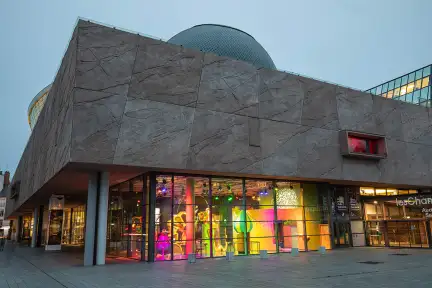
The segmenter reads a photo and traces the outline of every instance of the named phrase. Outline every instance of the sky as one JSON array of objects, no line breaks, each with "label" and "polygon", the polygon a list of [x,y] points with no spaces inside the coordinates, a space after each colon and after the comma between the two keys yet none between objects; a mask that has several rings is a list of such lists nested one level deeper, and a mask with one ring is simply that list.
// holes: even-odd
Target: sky
[{"label": "sky", "polygon": [[0,0],[0,169],[14,172],[31,132],[27,120],[27,108],[33,97],[54,79],[77,19],[81,17],[140,33],[152,35],[166,40],[177,33],[197,24],[212,23],[232,26],[251,34],[268,52],[279,69],[363,90],[432,63],[432,38],[430,32],[432,13],[432,0],[279,0],[220,0],[216,1],[182,0],[149,1],[145,0],[70,0]]}]

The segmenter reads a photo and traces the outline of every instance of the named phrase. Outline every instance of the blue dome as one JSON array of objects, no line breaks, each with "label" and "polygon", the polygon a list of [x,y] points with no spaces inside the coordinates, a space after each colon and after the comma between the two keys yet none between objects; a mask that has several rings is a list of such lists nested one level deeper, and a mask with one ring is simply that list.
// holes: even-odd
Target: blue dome
[{"label": "blue dome", "polygon": [[276,69],[276,68],[271,58],[265,49],[250,35],[238,29],[222,25],[208,24],[203,24],[192,27],[181,32],[172,37],[168,42],[174,44],[183,46],[187,48],[196,49],[206,52],[210,52],[222,56],[224,56],[248,62],[260,68],[262,67],[272,69]]}]

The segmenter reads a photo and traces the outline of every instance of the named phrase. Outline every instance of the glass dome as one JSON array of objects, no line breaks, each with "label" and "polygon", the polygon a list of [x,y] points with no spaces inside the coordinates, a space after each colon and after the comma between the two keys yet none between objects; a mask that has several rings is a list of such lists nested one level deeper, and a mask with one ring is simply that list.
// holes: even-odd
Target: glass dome
[{"label": "glass dome", "polygon": [[192,27],[181,32],[172,37],[168,42],[174,44],[183,46],[188,48],[202,50],[200,51],[214,53],[221,56],[224,56],[248,62],[259,68],[263,67],[271,69],[276,69],[275,65],[268,53],[252,36],[238,29],[222,25],[208,24],[203,24]]},{"label": "glass dome", "polygon": [[51,84],[50,84],[42,90],[34,97],[29,106],[28,111],[28,121],[31,129],[33,129],[41,112],[43,107],[46,100],[46,98],[51,88]]}]

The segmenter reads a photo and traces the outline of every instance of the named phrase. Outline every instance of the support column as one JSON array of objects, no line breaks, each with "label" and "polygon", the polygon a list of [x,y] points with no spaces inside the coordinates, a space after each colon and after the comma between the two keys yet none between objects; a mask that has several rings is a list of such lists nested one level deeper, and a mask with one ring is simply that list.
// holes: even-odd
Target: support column
[{"label": "support column", "polygon": [[38,230],[37,227],[38,229],[39,211],[39,207],[35,207],[33,213],[33,222],[32,233],[31,244],[31,248],[35,248],[36,247]]},{"label": "support column", "polygon": [[99,173],[92,173],[87,177],[89,177],[88,184],[88,190],[86,210],[86,223],[85,236],[84,259],[84,266],[91,266],[95,264],[95,247],[96,231],[97,203],[98,185]]},{"label": "support column", "polygon": [[109,186],[109,173],[107,172],[100,173],[99,186],[98,204],[97,229],[97,240],[96,261],[96,265],[104,265],[105,263],[106,252],[107,232],[108,208]]},{"label": "support column", "polygon": [[155,260],[155,218],[156,196],[156,174],[152,172],[151,174],[150,172],[150,184],[149,199],[148,226],[149,224],[148,233],[148,262],[154,262]]},{"label": "support column", "polygon": [[195,253],[195,248],[194,250],[195,244],[194,242],[195,234],[194,228],[195,224],[195,210],[194,187],[194,178],[187,178],[186,181],[186,196],[185,194],[186,200],[185,202],[186,206],[186,255]]},{"label": "support column", "polygon": [[38,219],[37,233],[36,242],[36,247],[41,247],[42,245],[43,224],[44,208],[44,207],[42,204],[39,208]]}]

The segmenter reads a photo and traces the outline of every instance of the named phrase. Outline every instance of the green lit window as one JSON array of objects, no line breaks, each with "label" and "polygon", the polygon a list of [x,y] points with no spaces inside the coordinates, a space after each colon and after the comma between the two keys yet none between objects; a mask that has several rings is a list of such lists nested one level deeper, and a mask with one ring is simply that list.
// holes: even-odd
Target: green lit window
[{"label": "green lit window", "polygon": [[415,72],[415,80],[421,79],[422,77],[422,69],[421,69]]},{"label": "green lit window", "polygon": [[429,86],[429,77],[426,77],[422,79],[422,88],[427,87],[425,86]]},{"label": "green lit window", "polygon": [[413,94],[414,93],[410,93],[406,94],[406,96],[405,101],[411,103],[413,103],[413,96],[412,98]]},{"label": "green lit window", "polygon": [[419,104],[420,100],[420,90],[418,90],[413,93],[413,98],[412,102],[413,101],[412,103],[417,104]]},{"label": "green lit window", "polygon": [[387,92],[388,88],[388,83],[386,83],[382,85],[382,90],[383,94],[385,92]]},{"label": "green lit window", "polygon": [[415,81],[415,85],[414,89],[416,90],[421,89],[422,83],[422,79],[417,80]]},{"label": "green lit window", "polygon": [[430,75],[431,67],[432,66],[427,66],[429,67],[425,67],[423,70],[423,77],[428,76]]},{"label": "green lit window", "polygon": [[376,95],[380,95],[382,91],[382,86],[381,85],[377,87],[376,90]]},{"label": "green lit window", "polygon": [[400,88],[396,88],[394,91],[394,93],[393,97],[399,97],[400,95]]},{"label": "green lit window", "polygon": [[395,80],[395,87],[400,87],[401,85],[401,78],[399,78]]},{"label": "green lit window", "polygon": [[415,72],[413,72],[409,74],[408,78],[408,82],[413,82],[415,79]]},{"label": "green lit window", "polygon": [[394,87],[395,81],[394,80],[390,82],[389,83],[388,90],[393,90],[395,86]]},{"label": "green lit window", "polygon": [[408,82],[408,77],[406,74],[404,77],[403,75],[401,82],[402,82],[401,85],[406,85]]}]

